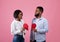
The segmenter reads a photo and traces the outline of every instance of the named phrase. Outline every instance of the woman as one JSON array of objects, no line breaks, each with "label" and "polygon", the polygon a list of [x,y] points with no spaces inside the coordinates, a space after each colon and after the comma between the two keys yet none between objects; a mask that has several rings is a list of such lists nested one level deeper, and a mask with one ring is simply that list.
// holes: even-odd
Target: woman
[{"label": "woman", "polygon": [[15,10],[13,17],[14,15],[14,19],[11,24],[11,33],[14,35],[13,42],[24,42],[24,37],[23,36],[25,32],[24,33],[25,29],[23,27],[24,22],[23,22],[22,18],[23,14],[21,10]]}]

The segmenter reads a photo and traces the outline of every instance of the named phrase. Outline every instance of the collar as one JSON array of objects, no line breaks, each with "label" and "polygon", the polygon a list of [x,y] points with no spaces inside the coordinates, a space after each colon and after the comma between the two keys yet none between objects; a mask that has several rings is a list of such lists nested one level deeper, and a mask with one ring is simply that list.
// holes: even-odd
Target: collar
[{"label": "collar", "polygon": [[17,21],[15,18],[14,21],[18,22],[22,22],[22,18],[21,21]]},{"label": "collar", "polygon": [[[39,20],[42,20],[43,19],[43,17],[38,18]],[[37,18],[36,19],[37,19]]]}]

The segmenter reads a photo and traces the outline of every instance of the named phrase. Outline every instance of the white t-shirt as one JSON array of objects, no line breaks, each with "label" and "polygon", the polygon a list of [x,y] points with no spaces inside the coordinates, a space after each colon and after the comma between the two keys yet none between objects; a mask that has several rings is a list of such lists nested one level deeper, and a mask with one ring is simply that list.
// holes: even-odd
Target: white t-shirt
[{"label": "white t-shirt", "polygon": [[14,34],[22,35],[27,31],[21,32],[23,28],[24,21],[23,20],[19,21],[18,21],[14,19],[11,24],[11,34],[16,35]]}]

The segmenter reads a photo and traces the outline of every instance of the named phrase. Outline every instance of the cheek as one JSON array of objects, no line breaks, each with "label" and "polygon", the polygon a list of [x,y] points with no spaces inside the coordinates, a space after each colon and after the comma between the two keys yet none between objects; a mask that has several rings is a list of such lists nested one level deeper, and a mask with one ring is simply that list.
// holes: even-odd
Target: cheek
[{"label": "cheek", "polygon": [[21,18],[21,16],[17,16],[20,18]]},{"label": "cheek", "polygon": [[19,17],[22,18],[22,15]]},{"label": "cheek", "polygon": [[39,12],[36,12],[37,15]]}]

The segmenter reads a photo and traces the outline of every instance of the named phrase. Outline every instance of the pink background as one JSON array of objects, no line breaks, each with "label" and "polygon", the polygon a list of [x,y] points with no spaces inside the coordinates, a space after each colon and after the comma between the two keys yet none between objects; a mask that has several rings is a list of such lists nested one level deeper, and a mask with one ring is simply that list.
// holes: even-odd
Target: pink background
[{"label": "pink background", "polygon": [[[44,11],[43,16],[48,19],[49,25],[49,33],[48,31],[47,35],[46,39],[47,37],[47,42],[60,42],[60,32],[59,34],[60,30],[60,21],[59,23],[60,19],[59,20],[60,16],[60,0],[0,0],[0,42],[12,42],[13,35],[12,37],[10,30],[10,25],[13,19],[13,14],[14,10],[18,9],[22,10],[24,14],[23,18],[25,22],[29,24],[29,29],[30,29],[31,21],[34,16],[35,8],[38,6],[43,6],[44,7]],[[29,30],[26,35],[26,37],[25,41],[28,42],[29,42],[30,31],[31,30]]]}]

